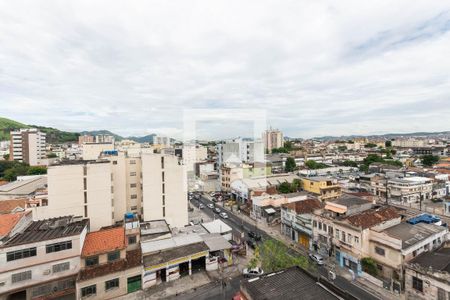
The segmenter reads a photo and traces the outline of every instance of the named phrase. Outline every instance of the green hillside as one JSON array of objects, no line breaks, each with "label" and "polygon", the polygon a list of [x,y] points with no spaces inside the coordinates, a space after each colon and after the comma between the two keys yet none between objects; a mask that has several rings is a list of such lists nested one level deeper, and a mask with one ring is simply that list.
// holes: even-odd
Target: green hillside
[{"label": "green hillside", "polygon": [[79,133],[61,131],[57,129],[53,128],[40,126],[28,125],[5,118],[0,117],[0,140],[9,140],[10,136],[10,131],[22,128],[32,128],[30,127],[36,128],[47,134],[47,143],[61,143],[74,141],[78,141]]},{"label": "green hillside", "polygon": [[0,140],[9,140],[10,136],[10,131],[21,128],[29,128],[30,126],[21,123],[16,121],[5,118],[0,117]]}]

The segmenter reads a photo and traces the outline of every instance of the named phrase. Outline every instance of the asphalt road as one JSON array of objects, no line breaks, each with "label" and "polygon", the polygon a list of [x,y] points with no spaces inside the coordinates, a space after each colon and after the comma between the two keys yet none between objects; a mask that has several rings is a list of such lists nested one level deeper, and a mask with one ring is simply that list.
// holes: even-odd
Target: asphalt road
[{"label": "asphalt road", "polygon": [[240,287],[240,280],[243,278],[239,276],[234,278],[230,281],[224,286],[219,282],[213,282],[189,292],[168,298],[172,300],[178,299],[187,300],[193,300],[222,299],[232,299],[235,294],[239,291]]},{"label": "asphalt road", "polygon": [[[262,241],[273,238],[260,229],[255,224],[251,224],[234,215],[234,214],[227,210],[223,210],[222,206],[218,206],[222,211],[226,211],[229,217],[228,219],[220,219],[232,228],[235,233],[240,234],[244,230],[245,234],[245,238],[248,238],[248,232],[251,231],[259,233],[262,237]],[[354,284],[343,277],[337,276],[333,283],[340,288],[358,299],[379,300],[380,298]],[[191,204],[197,207],[201,202],[205,207],[202,211],[212,218],[220,218],[220,216],[207,207],[207,204],[217,204],[202,196],[199,200],[193,199],[191,200]],[[328,276],[328,270],[324,267],[318,267],[318,272],[327,279]],[[304,256],[306,253],[301,253],[289,247],[289,254],[293,256],[300,255]],[[200,297],[199,299],[215,299],[213,298],[204,298]],[[239,285],[237,285],[235,293],[239,289]]]}]

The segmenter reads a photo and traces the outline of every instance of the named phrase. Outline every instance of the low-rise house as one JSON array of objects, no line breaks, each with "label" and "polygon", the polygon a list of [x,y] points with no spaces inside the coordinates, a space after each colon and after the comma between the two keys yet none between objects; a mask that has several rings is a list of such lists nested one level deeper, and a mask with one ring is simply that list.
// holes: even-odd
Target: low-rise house
[{"label": "low-rise house", "polygon": [[329,200],[337,198],[341,196],[341,188],[338,184],[336,179],[325,177],[305,177],[301,178],[302,184],[303,189],[308,192],[312,193],[317,196],[319,200]]},{"label": "low-rise house", "polygon": [[446,227],[430,224],[420,223],[413,225],[407,222],[403,222],[388,228],[380,228],[374,227],[370,229],[369,246],[368,251],[366,255],[373,258],[377,265],[379,276],[386,281],[391,289],[400,292],[404,290],[404,264],[410,261],[422,253],[431,251],[438,248],[442,245],[446,238],[448,231]]},{"label": "low-rise house", "polygon": [[407,299],[421,299],[425,300],[432,299],[450,299],[450,248],[444,247],[434,251],[423,253],[415,258],[405,265],[405,289]]},{"label": "low-rise house", "polygon": [[252,204],[251,217],[258,219],[263,219],[268,223],[274,219],[280,217],[280,209],[283,204],[285,204],[307,199],[307,193],[303,192],[295,192],[297,193],[279,194],[272,195],[264,194],[260,196],[256,196],[252,197],[251,204]]},{"label": "low-rise house", "polygon": [[0,186],[0,200],[4,199],[23,198],[29,197],[33,195],[39,189],[44,187],[47,183],[47,175],[33,175],[31,176],[20,176],[17,180]]},{"label": "low-rise house", "polygon": [[281,205],[281,232],[293,241],[298,243],[307,249],[310,249],[312,245],[312,239],[313,235],[312,230],[312,214],[315,210],[323,207],[323,203],[317,199],[305,199]]},{"label": "low-rise house", "polygon": [[395,200],[404,203],[416,203],[422,200],[432,199],[433,184],[433,180],[425,177],[414,176],[412,177],[396,178],[388,180],[388,191],[389,199]]},{"label": "low-rise house", "polygon": [[108,228],[93,232],[87,234],[81,254],[81,268],[76,283],[77,299],[82,299],[86,297],[90,299],[103,299],[117,297],[141,289],[142,264],[141,263],[141,249],[128,250],[129,240],[125,233],[125,228],[121,226],[117,227]]},{"label": "low-rise house", "polygon": [[0,295],[5,295],[11,298],[31,299],[40,297],[50,299],[66,296],[75,297],[75,281],[80,268],[80,255],[87,232],[89,220],[69,216],[31,222],[25,229],[15,234],[5,241],[0,247]]}]

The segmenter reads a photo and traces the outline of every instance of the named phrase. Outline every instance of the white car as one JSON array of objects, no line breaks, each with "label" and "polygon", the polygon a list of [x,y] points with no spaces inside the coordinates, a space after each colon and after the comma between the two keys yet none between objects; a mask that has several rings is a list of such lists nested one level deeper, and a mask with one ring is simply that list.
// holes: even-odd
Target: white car
[{"label": "white car", "polygon": [[243,271],[244,278],[245,277],[249,277],[260,276],[264,274],[264,271],[260,268],[258,267],[250,269],[251,268],[245,268]]},{"label": "white car", "polygon": [[208,208],[213,209],[214,207],[214,205],[210,203],[211,204],[207,204]]},{"label": "white car", "polygon": [[200,204],[199,207],[199,209],[203,209],[205,206],[202,204]]},{"label": "white car", "polygon": [[224,212],[222,212],[221,214],[220,212],[220,217],[226,219],[228,219],[228,214]]},{"label": "white car", "polygon": [[324,263],[323,257],[317,254],[310,253],[309,255],[310,259],[312,259],[315,263],[316,261],[317,265],[323,265]]}]

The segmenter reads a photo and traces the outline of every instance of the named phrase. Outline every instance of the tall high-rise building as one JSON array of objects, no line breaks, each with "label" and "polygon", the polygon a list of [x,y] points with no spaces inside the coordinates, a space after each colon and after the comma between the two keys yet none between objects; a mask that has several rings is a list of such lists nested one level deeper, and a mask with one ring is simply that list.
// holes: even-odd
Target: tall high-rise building
[{"label": "tall high-rise building", "polygon": [[270,128],[270,129],[264,132],[263,135],[263,139],[265,148],[269,150],[269,151],[275,148],[278,148],[283,147],[283,133],[279,130]]},{"label": "tall high-rise building", "polygon": [[34,128],[29,129],[22,129],[15,131],[11,131],[10,136],[10,160],[13,160],[27,163],[32,166],[41,165],[45,164],[46,152],[46,134]]}]

